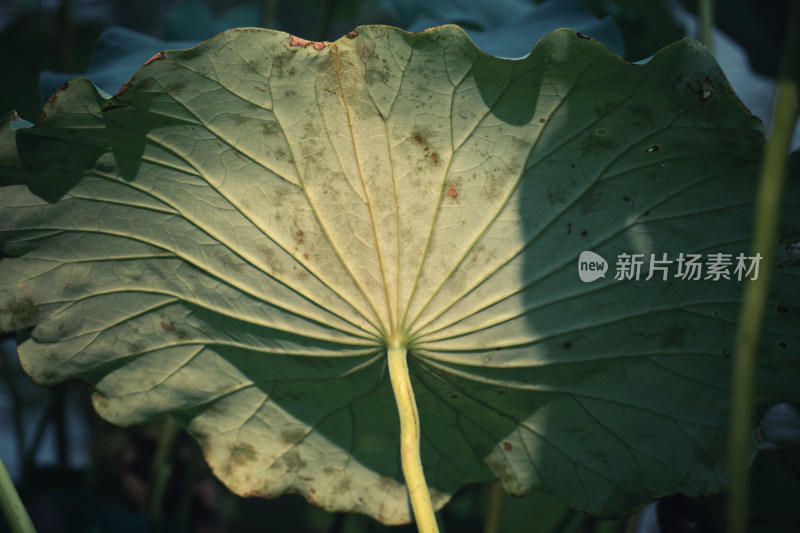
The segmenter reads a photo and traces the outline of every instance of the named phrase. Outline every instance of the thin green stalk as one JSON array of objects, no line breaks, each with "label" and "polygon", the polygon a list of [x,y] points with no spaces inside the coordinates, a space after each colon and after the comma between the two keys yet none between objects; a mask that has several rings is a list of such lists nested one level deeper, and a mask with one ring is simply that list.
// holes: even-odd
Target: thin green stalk
[{"label": "thin green stalk", "polygon": [[11,529],[12,533],[36,533],[35,528],[25,508],[1,458],[0,460],[0,509]]},{"label": "thin green stalk", "polygon": [[797,116],[798,90],[797,69],[797,51],[800,46],[800,3],[794,2],[790,16],[773,116],[772,131],[764,151],[761,167],[755,215],[753,254],[760,253],[762,257],[758,279],[747,283],[739,319],[739,327],[734,355],[728,449],[728,480],[729,484],[727,517],[729,533],[745,533],[748,529],[749,483],[749,467],[752,442],[757,353],[767,300],[774,258],[774,246],[782,186],[788,170],[787,154]]},{"label": "thin green stalk", "polygon": [[261,15],[260,26],[264,28],[270,28],[277,8],[278,0],[263,0],[262,5],[262,11]]},{"label": "thin green stalk", "polygon": [[488,505],[483,533],[499,533],[502,519],[502,511],[503,507],[504,491],[499,481],[495,481],[490,485],[489,494]]},{"label": "thin green stalk", "polygon": [[401,441],[401,462],[411,504],[419,533],[435,533],[439,532],[429,492],[421,462],[419,417],[410,378],[407,361],[407,351],[405,346],[390,346],[387,354],[389,374],[400,417]]},{"label": "thin green stalk", "polygon": [[[24,439],[24,430],[22,410],[22,399],[18,389],[14,378],[12,366],[8,359],[13,356],[9,356],[4,348],[0,345],[0,361],[2,368],[0,372],[5,378],[11,398],[11,402],[12,418],[14,426],[14,435],[18,456],[21,462],[25,454]],[[23,467],[23,474],[22,479],[25,479],[25,470]]]},{"label": "thin green stalk", "polygon": [[[181,533],[191,531],[192,521],[192,501],[194,493],[193,489],[196,480],[200,462],[198,455],[198,448],[194,446],[188,446],[188,457],[186,461],[186,472],[182,479],[181,488],[181,496],[178,509],[178,527],[177,531]],[[180,433],[178,450],[180,451],[182,442],[185,441],[186,433]]]},{"label": "thin green stalk", "polygon": [[714,53],[713,33],[714,23],[714,0],[700,0],[699,5],[700,31],[700,40],[703,44],[713,55]]},{"label": "thin green stalk", "polygon": [[151,466],[148,501],[151,531],[160,531],[162,506],[167,486],[174,467],[175,443],[180,431],[179,426],[172,417],[167,416],[163,420],[160,428],[161,432],[158,442],[156,452]]}]

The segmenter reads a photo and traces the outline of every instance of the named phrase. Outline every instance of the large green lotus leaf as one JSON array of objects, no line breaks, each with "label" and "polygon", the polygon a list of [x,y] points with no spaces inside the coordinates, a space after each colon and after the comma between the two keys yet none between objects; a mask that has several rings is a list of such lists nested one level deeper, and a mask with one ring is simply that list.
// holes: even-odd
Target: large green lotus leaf
[{"label": "large green lotus leaf", "polygon": [[[29,331],[19,344],[20,361],[35,381],[47,385],[78,377],[92,384],[95,408],[109,421],[131,425],[168,411],[198,440],[213,471],[238,494],[272,496],[296,490],[325,508],[360,511],[392,524],[411,518],[400,466],[398,417],[386,367],[386,346],[405,346],[422,425],[422,459],[437,507],[464,483],[499,478],[512,494],[542,489],[594,514],[625,514],[661,494],[720,491],[733,338],[742,286],[748,281],[687,280],[655,278],[613,279],[618,254],[747,253],[758,157],[763,138],[759,121],[745,111],[705,50],[688,40],[661,51],[647,65],[633,66],[573,30],[548,34],[525,60],[507,62],[482,53],[453,25],[413,34],[383,26],[361,27],[334,43],[314,43],[268,30],[230,30],[190,50],[158,54],[112,99],[103,99],[86,79],[75,79],[54,94],[34,128],[5,128],[0,145],[2,189],[0,328]],[[797,268],[788,260],[777,269],[761,354],[760,405],[797,398]],[[587,284],[578,278],[578,256],[591,249],[612,263],[606,277]],[[798,240],[798,209],[785,211],[781,240]]]}]

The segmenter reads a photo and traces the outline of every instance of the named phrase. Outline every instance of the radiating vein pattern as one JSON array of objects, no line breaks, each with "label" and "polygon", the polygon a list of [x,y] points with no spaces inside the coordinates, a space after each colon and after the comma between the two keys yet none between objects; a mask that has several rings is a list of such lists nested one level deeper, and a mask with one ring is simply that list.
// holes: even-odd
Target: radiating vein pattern
[{"label": "radiating vein pattern", "polygon": [[[146,64],[114,98],[104,99],[87,80],[73,80],[52,97],[36,127],[0,133],[0,270],[0,330],[30,330],[18,349],[25,370],[43,385],[78,377],[92,384],[97,411],[115,423],[136,423],[169,411],[199,440],[212,470],[236,493],[270,497],[294,490],[327,509],[360,511],[392,524],[410,520],[398,451],[399,429],[385,362],[386,345],[405,344],[422,426],[422,458],[436,507],[464,483],[498,478],[516,495],[541,487],[583,510],[621,516],[663,494],[706,493],[722,488],[721,437],[725,422],[732,342],[744,280],[680,279],[673,261],[664,277],[650,259],[690,254],[746,254],[762,126],[742,107],[707,52],[689,41],[668,47],[644,65],[630,65],[599,44],[567,29],[548,35],[521,61],[500,60],[482,53],[458,27],[442,27],[414,34],[383,26],[362,27],[333,43],[313,43],[271,30],[233,29],[187,51],[168,51]],[[796,399],[798,329],[789,320],[797,314],[797,263],[789,258],[780,270],[764,336],[762,402]],[[609,262],[605,277],[586,284],[578,277],[578,256],[591,250]],[[784,212],[782,243],[799,241],[800,209],[793,205]],[[641,254],[638,277],[614,276],[620,254]]]}]

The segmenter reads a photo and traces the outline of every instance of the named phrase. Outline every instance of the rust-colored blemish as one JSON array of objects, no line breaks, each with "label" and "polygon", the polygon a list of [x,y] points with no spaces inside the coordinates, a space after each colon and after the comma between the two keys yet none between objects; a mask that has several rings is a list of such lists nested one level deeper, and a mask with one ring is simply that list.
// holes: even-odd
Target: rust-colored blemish
[{"label": "rust-colored blemish", "polygon": [[506,441],[504,442],[503,443],[503,449],[506,451],[511,451],[513,447],[511,443]]},{"label": "rust-colored blemish", "polygon": [[125,92],[130,88],[133,86],[133,78],[131,78],[131,80],[122,85],[122,86],[119,90],[114,96],[114,97],[118,97],[119,96]]},{"label": "rust-colored blemish", "polygon": [[[46,103],[46,107],[53,104],[57,98],[59,92],[67,89],[69,85],[69,81],[67,81],[58,88],[54,92],[48,99]],[[37,125],[45,119],[47,115],[45,111],[43,110],[38,119],[36,123]]]},{"label": "rust-colored blemish", "polygon": [[175,328],[174,324],[165,322],[166,321],[162,321],[160,325],[166,331],[173,331]]},{"label": "rust-colored blemish", "polygon": [[260,87],[256,86],[254,86],[254,90],[255,89],[262,93],[267,94],[267,91],[264,89]]},{"label": "rust-colored blemish", "polygon": [[309,259],[309,255],[306,253],[304,253],[303,256],[305,260],[308,260]]},{"label": "rust-colored blemish", "polygon": [[57,99],[58,93],[67,89],[69,85],[69,81],[67,81],[57,88],[52,95],[48,98],[47,103],[49,105],[51,104]]},{"label": "rust-colored blemish", "polygon": [[306,47],[310,45],[316,50],[321,50],[325,48],[325,42],[320,42],[310,41],[290,34],[290,46],[299,46]]},{"label": "rust-colored blemish", "polygon": [[454,184],[450,184],[448,189],[447,196],[454,199],[457,198],[458,194],[456,190],[456,188]]},{"label": "rust-colored blemish", "polygon": [[298,246],[299,245],[304,243],[304,231],[299,229],[298,229],[295,234]]},{"label": "rust-colored blemish", "polygon": [[272,499],[273,497],[271,494],[267,493],[263,493],[256,491],[251,491],[244,494],[242,495],[245,497],[256,497],[268,499]]},{"label": "rust-colored blemish", "polygon": [[145,66],[156,60],[164,60],[165,58],[164,52],[162,51],[163,52],[159,52],[146,61],[143,66]]},{"label": "rust-colored blemish", "polygon": [[438,156],[437,155],[436,153],[431,153],[430,156],[429,156],[432,161],[436,161]]},{"label": "rust-colored blemish", "polygon": [[353,39],[359,35],[357,31],[354,30],[347,33],[346,36],[349,39]]},{"label": "rust-colored blemish", "polygon": [[415,135],[414,139],[415,139],[417,143],[422,144],[423,142],[423,140],[421,136],[419,135]]}]

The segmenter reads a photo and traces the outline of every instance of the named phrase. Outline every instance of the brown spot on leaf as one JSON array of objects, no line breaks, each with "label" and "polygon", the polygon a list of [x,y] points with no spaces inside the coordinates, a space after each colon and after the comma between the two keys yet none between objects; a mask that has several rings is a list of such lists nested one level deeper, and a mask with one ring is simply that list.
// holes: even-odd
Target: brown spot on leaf
[{"label": "brown spot on leaf", "polygon": [[10,301],[5,310],[9,312],[11,316],[11,323],[12,329],[32,325],[36,320],[40,313],[39,307],[33,299],[28,296],[18,299],[15,298]]},{"label": "brown spot on leaf", "polygon": [[48,382],[52,383],[56,381],[59,377],[59,373],[53,370],[49,369],[47,369],[42,373],[42,377]]},{"label": "brown spot on leaf", "polygon": [[146,61],[143,66],[145,66],[155,61],[164,60],[165,58],[164,52],[162,51],[163,52],[159,52]]},{"label": "brown spot on leaf", "polygon": [[458,192],[457,194],[456,188],[454,184],[450,184],[448,189],[447,196],[450,198],[454,199],[458,197]]},{"label": "brown spot on leaf", "polygon": [[231,451],[230,458],[231,462],[236,463],[236,466],[243,467],[248,467],[256,459],[257,455],[256,449],[250,444],[246,443],[242,443],[234,446]]},{"label": "brown spot on leaf", "polygon": [[353,39],[359,35],[357,31],[354,30],[347,33],[346,35],[348,39]]},{"label": "brown spot on leaf", "polygon": [[285,473],[295,473],[303,469],[307,463],[301,457],[300,452],[296,449],[291,449],[284,454],[279,462],[274,465],[285,467]]},{"label": "brown spot on leaf", "polygon": [[506,441],[504,442],[503,443],[503,449],[506,451],[511,451],[513,448],[512,444],[510,442]]},{"label": "brown spot on leaf", "polygon": [[280,438],[281,442],[285,444],[290,446],[294,446],[298,444],[306,435],[306,430],[299,428],[294,428],[290,429],[284,430],[280,433]]},{"label": "brown spot on leaf", "polygon": [[318,42],[310,41],[290,34],[290,46],[297,46],[308,47],[310,44],[316,50],[322,50],[325,46],[325,42]]},{"label": "brown spot on leaf", "polygon": [[118,97],[119,96],[125,92],[133,86],[132,79],[131,77],[131,81],[129,81],[122,85],[122,86],[119,90],[114,96],[114,97]]},{"label": "brown spot on leaf", "polygon": [[69,85],[69,81],[67,81],[57,88],[52,95],[48,98],[47,103],[47,104],[51,104],[57,99],[58,95],[58,93],[67,89]]},{"label": "brown spot on leaf", "polygon": [[271,499],[273,497],[271,494],[267,493],[263,493],[256,491],[251,491],[244,494],[242,495],[245,497],[258,497],[267,499]]},{"label": "brown spot on leaf", "polygon": [[658,343],[662,348],[669,349],[685,349],[688,343],[690,338],[696,336],[695,330],[691,328],[686,320],[681,322],[668,325],[661,331],[658,337]]},{"label": "brown spot on leaf", "polygon": [[689,89],[696,95],[701,102],[707,100],[715,90],[713,83],[706,75],[698,80],[689,80],[686,84]]},{"label": "brown spot on leaf", "polygon": [[166,331],[171,331],[175,330],[175,328],[174,324],[165,322],[166,321],[162,321],[161,323],[161,327]]}]

